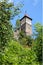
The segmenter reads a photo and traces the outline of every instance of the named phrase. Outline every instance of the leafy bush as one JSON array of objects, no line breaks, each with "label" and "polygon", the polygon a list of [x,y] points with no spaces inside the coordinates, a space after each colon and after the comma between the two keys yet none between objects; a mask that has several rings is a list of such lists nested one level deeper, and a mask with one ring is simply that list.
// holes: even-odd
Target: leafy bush
[{"label": "leafy bush", "polygon": [[43,37],[42,33],[43,27],[40,23],[36,23],[35,26],[34,30],[35,28],[35,38],[34,43],[35,41],[33,48],[33,49],[37,56],[37,61],[41,63],[42,63],[42,49]]},{"label": "leafy bush", "polygon": [[34,52],[32,51],[34,50],[29,50],[28,48],[26,49],[21,46],[18,42],[14,41],[11,42],[7,44],[9,45],[5,48],[4,52],[0,53],[0,59],[1,57],[0,61],[0,65],[38,65],[38,63],[36,63],[36,56]]},{"label": "leafy bush", "polygon": [[32,44],[32,39],[33,41],[32,36],[28,36],[23,32],[25,31],[20,31],[19,35],[19,39],[18,39],[21,45],[26,45],[31,46]]}]

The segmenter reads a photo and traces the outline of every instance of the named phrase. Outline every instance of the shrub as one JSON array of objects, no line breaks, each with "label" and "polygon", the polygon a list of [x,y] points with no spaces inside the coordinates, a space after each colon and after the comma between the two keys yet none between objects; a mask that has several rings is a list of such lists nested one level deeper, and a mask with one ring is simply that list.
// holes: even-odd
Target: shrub
[{"label": "shrub", "polygon": [[12,43],[11,41],[5,49],[4,52],[0,54],[1,58],[0,63],[0,65],[38,65],[38,63],[36,63],[36,56],[34,52],[33,51],[33,50],[26,49],[21,46],[18,42],[14,41],[12,41]]}]

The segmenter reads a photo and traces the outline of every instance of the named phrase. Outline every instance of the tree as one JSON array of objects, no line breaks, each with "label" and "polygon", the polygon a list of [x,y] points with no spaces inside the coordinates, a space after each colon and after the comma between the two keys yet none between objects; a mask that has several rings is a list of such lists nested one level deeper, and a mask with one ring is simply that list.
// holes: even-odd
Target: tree
[{"label": "tree", "polygon": [[33,42],[32,36],[26,36],[27,41],[27,45],[30,46],[32,46],[32,40]]},{"label": "tree", "polygon": [[4,49],[4,45],[5,47],[9,41],[13,38],[13,29],[10,21],[12,18],[20,13],[20,6],[18,7],[19,6],[14,6],[14,4],[12,3],[8,3],[8,0],[4,0],[0,1],[0,49]]},{"label": "tree", "polygon": [[32,37],[30,36],[25,35],[25,34],[22,30],[19,35],[19,41],[22,45],[26,45],[31,46],[32,42]]},{"label": "tree", "polygon": [[19,28],[20,28],[20,20],[18,18],[16,21],[16,29]]},{"label": "tree", "polygon": [[35,28],[35,34],[34,47],[33,48],[37,56],[37,61],[41,63],[42,61],[42,42],[43,44],[42,39],[43,41],[42,35],[43,37],[42,33],[43,27],[40,23],[36,23],[35,26],[34,30]]}]

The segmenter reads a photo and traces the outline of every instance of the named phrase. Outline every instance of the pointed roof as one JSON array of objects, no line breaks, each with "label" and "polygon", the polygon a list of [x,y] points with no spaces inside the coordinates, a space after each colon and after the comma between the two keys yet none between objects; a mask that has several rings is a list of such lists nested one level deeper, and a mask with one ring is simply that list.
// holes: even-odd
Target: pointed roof
[{"label": "pointed roof", "polygon": [[31,18],[26,14],[20,19],[20,21],[24,18],[26,17],[27,18],[31,20],[33,19]]}]

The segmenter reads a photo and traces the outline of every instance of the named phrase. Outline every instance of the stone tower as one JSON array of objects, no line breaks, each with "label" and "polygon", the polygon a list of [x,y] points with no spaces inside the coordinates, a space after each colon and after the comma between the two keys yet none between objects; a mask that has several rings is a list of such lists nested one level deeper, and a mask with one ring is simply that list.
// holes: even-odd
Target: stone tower
[{"label": "stone tower", "polygon": [[24,17],[20,19],[21,28],[22,32],[23,30],[26,35],[30,35],[31,37],[32,33],[32,20],[27,14],[25,15],[24,16]]}]

